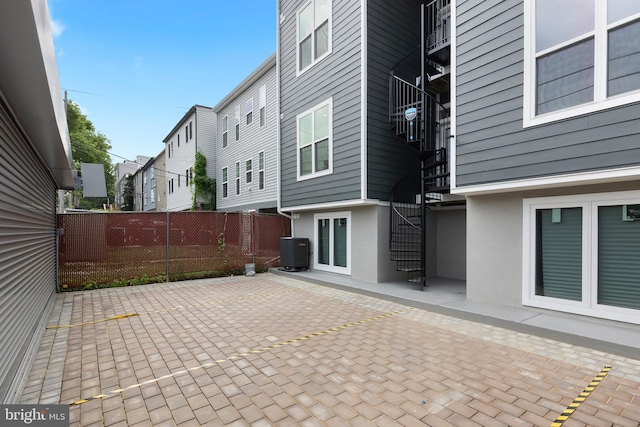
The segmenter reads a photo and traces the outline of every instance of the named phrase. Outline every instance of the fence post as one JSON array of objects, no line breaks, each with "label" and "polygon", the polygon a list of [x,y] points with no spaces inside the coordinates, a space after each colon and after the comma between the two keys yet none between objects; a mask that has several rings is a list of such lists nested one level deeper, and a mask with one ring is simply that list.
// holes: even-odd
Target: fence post
[{"label": "fence post", "polygon": [[166,252],[165,256],[166,264],[166,283],[169,283],[170,279],[169,278],[170,271],[168,270],[170,269],[169,265],[170,243],[170,223],[169,212],[167,209],[166,214]]},{"label": "fence post", "polygon": [[255,254],[256,250],[255,231],[255,211],[251,213],[251,244],[252,258],[252,262],[254,265],[254,269],[255,267]]}]

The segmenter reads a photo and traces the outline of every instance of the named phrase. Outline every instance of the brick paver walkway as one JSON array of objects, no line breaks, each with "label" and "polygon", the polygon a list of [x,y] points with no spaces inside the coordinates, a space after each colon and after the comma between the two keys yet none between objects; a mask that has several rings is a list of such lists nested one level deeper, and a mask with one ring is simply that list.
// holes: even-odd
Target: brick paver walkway
[{"label": "brick paver walkway", "polygon": [[437,314],[382,300],[269,274],[252,277],[238,277],[60,294],[49,325],[62,327],[47,330],[22,397],[22,403],[69,403],[72,426],[335,426],[549,426],[608,364],[613,368],[562,425],[570,426],[640,426],[640,361],[629,359],[509,330]]}]

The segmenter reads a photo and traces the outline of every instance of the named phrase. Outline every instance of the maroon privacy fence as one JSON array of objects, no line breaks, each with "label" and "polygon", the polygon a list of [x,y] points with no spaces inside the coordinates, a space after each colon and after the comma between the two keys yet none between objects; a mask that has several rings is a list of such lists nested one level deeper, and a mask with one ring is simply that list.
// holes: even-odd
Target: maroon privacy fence
[{"label": "maroon privacy fence", "polygon": [[134,283],[142,281],[168,281],[228,275],[245,269],[245,264],[253,263],[257,269],[279,265],[279,237],[290,236],[290,221],[283,216],[270,214],[203,212],[133,212],[129,213],[84,213],[58,214],[58,228],[64,230],[59,239],[59,282],[62,287],[73,288],[112,283]]}]

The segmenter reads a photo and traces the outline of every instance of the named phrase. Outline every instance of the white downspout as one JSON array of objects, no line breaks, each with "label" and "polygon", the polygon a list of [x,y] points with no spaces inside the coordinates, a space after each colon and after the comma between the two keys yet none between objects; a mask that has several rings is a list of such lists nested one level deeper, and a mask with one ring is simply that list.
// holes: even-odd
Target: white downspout
[{"label": "white downspout", "polygon": [[276,145],[277,163],[276,167],[277,171],[277,213],[290,219],[291,237],[295,237],[294,221],[292,216],[284,213],[282,210],[281,195],[281,140],[281,123],[280,100],[280,67],[281,63],[280,54],[280,26],[285,18],[280,16],[280,3],[278,0],[276,7],[276,60],[276,112],[277,118],[276,141]]}]

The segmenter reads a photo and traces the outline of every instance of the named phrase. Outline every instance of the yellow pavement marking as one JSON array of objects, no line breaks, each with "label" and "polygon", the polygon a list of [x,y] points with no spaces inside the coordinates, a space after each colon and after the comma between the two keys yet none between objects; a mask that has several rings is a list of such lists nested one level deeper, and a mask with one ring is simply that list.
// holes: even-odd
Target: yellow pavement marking
[{"label": "yellow pavement marking", "polygon": [[128,390],[141,387],[145,385],[156,383],[164,379],[175,377],[199,369],[209,368],[226,362],[244,358],[253,354],[259,354],[277,348],[299,342],[302,338],[307,339],[344,329],[348,327],[369,323],[403,313],[412,310],[412,307],[405,307],[405,308],[397,310],[351,323],[332,328],[327,329],[323,331],[309,334],[299,338],[293,339],[258,349],[221,359],[206,363],[196,367],[193,367],[169,374],[137,384],[131,385],[122,389],[113,390],[101,394],[71,402],[69,406],[76,406],[97,399],[113,396]]},{"label": "yellow pavement marking", "polygon": [[112,320],[116,320],[140,315],[137,313],[130,313],[128,314],[124,314],[118,315],[103,319],[75,324],[65,325],[57,325],[47,326],[46,329],[57,329],[68,328],[93,324],[104,322]]},{"label": "yellow pavement marking", "polygon": [[218,305],[234,301],[239,301],[268,296],[280,295],[307,289],[318,287],[317,285],[311,285],[306,287],[286,290],[264,294],[258,294],[247,296],[214,301],[183,306],[177,306],[160,310],[153,310],[144,312],[118,315],[103,319],[67,325],[57,325],[47,326],[46,329],[58,329],[75,327],[93,324],[112,320],[116,320],[128,317],[137,316],[144,314],[159,313],[163,313],[185,309],[213,305]]},{"label": "yellow pavement marking", "polygon": [[612,366],[606,365],[601,371],[574,400],[556,419],[553,423],[550,424],[550,427],[560,427],[576,410],[596,388],[611,370]]}]

